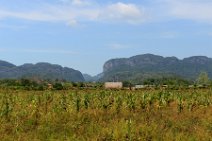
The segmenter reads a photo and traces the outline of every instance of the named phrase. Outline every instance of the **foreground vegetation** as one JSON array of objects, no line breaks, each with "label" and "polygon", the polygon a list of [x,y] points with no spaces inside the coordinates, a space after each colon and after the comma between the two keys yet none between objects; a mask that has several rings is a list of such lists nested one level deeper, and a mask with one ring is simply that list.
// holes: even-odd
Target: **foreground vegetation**
[{"label": "foreground vegetation", "polygon": [[113,140],[168,140],[166,141],[175,140],[212,140],[212,93],[211,89],[204,89],[170,90],[166,89],[156,90],[139,90],[135,91],[125,90],[91,90],[85,89],[57,91],[28,91],[20,90],[0,89],[0,136],[1,140],[18,140],[22,141],[35,140],[71,140],[69,141],[98,140],[108,141]]}]

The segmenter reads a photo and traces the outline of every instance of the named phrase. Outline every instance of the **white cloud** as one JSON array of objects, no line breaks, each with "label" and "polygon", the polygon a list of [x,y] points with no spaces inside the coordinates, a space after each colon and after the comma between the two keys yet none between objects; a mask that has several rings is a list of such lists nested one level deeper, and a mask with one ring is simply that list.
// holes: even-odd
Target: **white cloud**
[{"label": "white cloud", "polygon": [[0,17],[3,18],[12,18],[23,19],[27,20],[42,21],[54,21],[59,19],[53,15],[49,13],[44,13],[35,11],[25,12],[19,12],[5,11],[1,10],[0,13]]},{"label": "white cloud", "polygon": [[89,0],[58,0],[61,2],[67,4],[69,4],[77,6],[85,6],[90,4]]},{"label": "white cloud", "polygon": [[168,10],[168,13],[173,16],[179,19],[193,20],[194,21],[201,22],[205,22],[212,23],[212,1],[196,0],[178,0],[166,1],[168,0],[164,1],[166,2]]},{"label": "white cloud", "polygon": [[146,16],[143,8],[140,8],[133,4],[127,4],[120,2],[113,4],[107,6],[100,12],[99,19],[108,20],[109,22],[113,21],[117,22],[117,21],[121,22],[124,21],[131,24],[135,24],[142,23],[144,21],[145,21]]},{"label": "white cloud", "polygon": [[67,23],[67,25],[73,27],[73,26],[77,26],[78,24],[78,22],[77,21],[73,19],[74,20],[69,20]]},{"label": "white cloud", "polygon": [[74,5],[83,6],[89,4],[88,2],[80,0],[72,0],[72,4]]},{"label": "white cloud", "polygon": [[[13,3],[17,4],[16,8],[5,6],[6,7],[0,6],[0,19],[11,18],[15,18],[25,20],[37,21],[48,22],[60,22],[70,26],[75,26],[82,23],[91,22],[120,23],[136,24],[140,24],[144,22],[163,22],[168,20],[172,20],[173,18],[178,20],[182,19],[191,20],[199,22],[203,22],[212,23],[212,0],[155,0],[154,2],[150,2],[146,5],[140,5],[132,3],[117,2],[115,3],[105,3],[99,2],[98,4],[96,0],[56,0],[59,2],[53,3],[49,3],[38,0],[34,5],[33,2],[25,1],[23,4],[20,0],[20,9],[19,7],[19,3]],[[30,8],[22,6],[27,4],[29,4]]]},{"label": "white cloud", "polygon": [[10,9],[11,10],[0,9],[0,19],[9,18],[15,18],[19,19],[36,21],[51,22],[64,22],[68,25],[75,25],[81,22],[94,22],[101,21],[99,22],[118,23],[122,22],[120,23],[138,24],[144,21],[146,17],[145,16],[144,9],[137,6],[133,4],[128,4],[120,2],[116,3],[108,4],[101,5],[96,3],[94,5],[91,1],[77,0],[59,0],[63,3],[57,4],[49,4],[43,3],[39,4],[42,6],[33,9],[21,10],[23,9],[18,10]]},{"label": "white cloud", "polygon": [[125,49],[129,48],[129,46],[117,43],[113,43],[113,44],[108,45],[109,48],[114,50],[118,50]]}]

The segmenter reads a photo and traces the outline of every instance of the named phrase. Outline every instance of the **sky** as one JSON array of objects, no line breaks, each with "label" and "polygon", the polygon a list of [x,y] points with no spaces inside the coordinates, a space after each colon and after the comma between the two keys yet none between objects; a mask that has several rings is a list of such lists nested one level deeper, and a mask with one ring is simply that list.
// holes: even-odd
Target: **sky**
[{"label": "sky", "polygon": [[0,60],[5,60],[17,65],[21,65],[27,63],[48,62],[54,64],[58,64],[79,70],[83,73],[94,75],[102,72],[103,63],[112,58],[117,58],[130,57],[136,55],[149,53],[166,57],[171,56],[175,56],[181,59],[192,56],[207,56],[212,58],[212,0],[117,0],[0,0]]}]

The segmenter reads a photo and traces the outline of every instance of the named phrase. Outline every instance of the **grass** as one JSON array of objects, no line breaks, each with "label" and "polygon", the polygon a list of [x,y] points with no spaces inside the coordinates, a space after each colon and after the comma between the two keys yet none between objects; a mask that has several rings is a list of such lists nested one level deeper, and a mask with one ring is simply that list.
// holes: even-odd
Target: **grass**
[{"label": "grass", "polygon": [[0,90],[0,137],[2,141],[18,140],[22,141],[37,140],[49,141],[54,140],[81,141],[87,140],[112,141],[126,140],[129,141],[144,140],[148,141],[155,140],[168,141],[172,140],[176,141],[181,140],[190,141],[201,140],[205,141],[212,140],[212,93],[211,89],[193,90],[195,89],[185,90],[140,90],[136,91],[122,90],[77,90],[55,91],[27,91],[3,90]]}]

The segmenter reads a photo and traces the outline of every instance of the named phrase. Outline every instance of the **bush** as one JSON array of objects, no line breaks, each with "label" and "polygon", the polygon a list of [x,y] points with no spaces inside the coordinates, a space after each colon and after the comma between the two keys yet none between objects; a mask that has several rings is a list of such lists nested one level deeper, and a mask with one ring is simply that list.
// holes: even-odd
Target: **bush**
[{"label": "bush", "polygon": [[55,83],[53,86],[54,89],[57,90],[63,90],[63,85],[60,83]]}]

